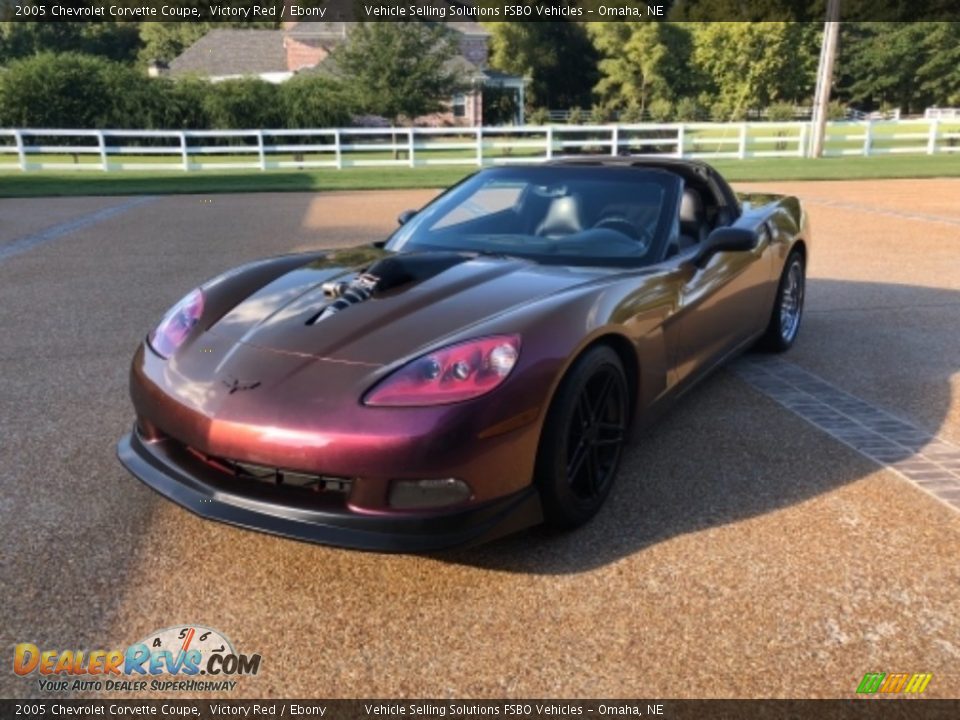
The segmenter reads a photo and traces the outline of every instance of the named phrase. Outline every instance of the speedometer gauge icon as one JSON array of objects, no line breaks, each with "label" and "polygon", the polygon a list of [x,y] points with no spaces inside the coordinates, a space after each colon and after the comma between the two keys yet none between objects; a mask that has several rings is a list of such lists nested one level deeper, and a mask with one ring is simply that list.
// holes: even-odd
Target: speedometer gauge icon
[{"label": "speedometer gauge icon", "polygon": [[235,652],[231,642],[221,633],[215,629],[200,625],[181,625],[165,628],[151,633],[139,641],[150,649],[151,653],[169,651],[175,657],[181,652],[185,653],[192,650],[199,650],[205,658],[214,653],[234,655]]}]

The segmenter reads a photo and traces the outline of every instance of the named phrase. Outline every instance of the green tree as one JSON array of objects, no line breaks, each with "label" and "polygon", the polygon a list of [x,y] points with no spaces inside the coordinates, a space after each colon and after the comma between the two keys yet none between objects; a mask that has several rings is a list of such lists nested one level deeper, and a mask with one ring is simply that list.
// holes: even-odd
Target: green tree
[{"label": "green tree", "polygon": [[837,96],[866,110],[887,106],[899,107],[906,112],[919,112],[931,104],[948,104],[960,98],[960,27],[955,23],[941,22],[898,23],[865,22],[863,23],[843,23],[838,61]]},{"label": "green tree", "polygon": [[[107,58],[118,62],[129,63],[135,62],[142,44],[140,35],[142,26],[150,24],[130,21],[108,22],[87,22],[81,23],[81,44],[77,49],[82,52]],[[62,51],[66,48],[56,46],[50,49],[57,51]]]},{"label": "green tree", "polygon": [[960,106],[960,22],[936,22],[931,24],[930,30],[925,36],[921,45],[924,57],[924,61],[917,70],[917,78],[922,92],[926,94],[932,104],[940,106]]},{"label": "green tree", "polygon": [[456,51],[452,33],[441,24],[412,22],[359,23],[344,43],[335,49],[331,56],[336,69],[355,89],[360,110],[389,118],[395,122],[403,118],[411,119],[442,110],[453,94],[465,85],[465,79],[453,61]]},{"label": "green tree", "polygon": [[599,66],[601,77],[594,90],[604,107],[620,110],[635,104],[642,113],[653,100],[671,100],[692,90],[695,83],[689,64],[691,41],[689,31],[681,25],[662,22],[641,22],[618,21],[589,23],[589,31],[594,43],[601,55]]},{"label": "green tree", "polygon": [[713,97],[711,112],[716,119],[741,119],[749,109],[759,109],[779,101],[798,102],[807,100],[813,93],[819,49],[819,27],[810,23],[785,22],[693,23],[689,25],[693,33],[693,62],[708,80],[707,90]]},{"label": "green tree", "polygon": [[135,22],[105,22],[93,21],[77,22],[48,21],[44,22],[0,22],[0,64],[44,52],[76,52],[101,56],[108,59],[128,63],[134,61],[140,48],[140,24]]},{"label": "green tree", "polygon": [[[597,52],[590,40],[584,24],[570,21],[488,22],[483,24],[491,33],[491,66],[531,79],[526,94],[527,108],[544,107],[563,109],[591,104],[591,90],[599,78],[597,67]],[[567,3],[555,1],[549,4],[560,7]],[[542,6],[548,3],[526,3]]]},{"label": "green tree", "polygon": [[154,60],[169,62],[180,54],[209,31],[211,24],[206,22],[144,22],[141,27],[140,34],[142,45],[139,56],[142,61],[147,62]]},{"label": "green tree", "polygon": [[482,121],[483,125],[488,126],[510,124],[514,122],[518,114],[518,101],[516,91],[512,88],[492,86],[486,86],[483,91],[482,112],[483,117]]},{"label": "green tree", "polygon": [[818,2],[798,2],[794,0],[757,0],[747,3],[737,0],[681,0],[674,3],[668,15],[673,20],[692,20],[702,22],[721,22],[725,21],[756,22],[773,20],[822,21],[825,15],[825,0]]}]

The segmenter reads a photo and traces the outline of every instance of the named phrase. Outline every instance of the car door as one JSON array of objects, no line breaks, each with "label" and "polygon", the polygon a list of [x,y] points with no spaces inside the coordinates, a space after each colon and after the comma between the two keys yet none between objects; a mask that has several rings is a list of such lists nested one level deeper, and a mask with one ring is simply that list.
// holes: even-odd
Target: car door
[{"label": "car door", "polygon": [[758,231],[759,241],[752,251],[716,252],[701,268],[691,262],[681,260],[679,270],[682,274],[679,292],[677,322],[678,348],[676,358],[677,380],[682,381],[708,370],[717,362],[736,349],[756,333],[770,309],[766,302],[772,265],[771,238],[766,223],[742,219],[737,222]]}]

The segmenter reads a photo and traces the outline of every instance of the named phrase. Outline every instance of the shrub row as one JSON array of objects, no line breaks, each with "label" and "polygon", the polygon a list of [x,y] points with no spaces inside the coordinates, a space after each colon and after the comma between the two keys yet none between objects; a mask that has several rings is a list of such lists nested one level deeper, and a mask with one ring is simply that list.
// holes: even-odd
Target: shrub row
[{"label": "shrub row", "polygon": [[237,79],[212,83],[199,79],[149,78],[132,67],[93,56],[74,53],[43,53],[13,62],[0,71],[0,127],[48,128],[217,129],[334,127],[349,125],[356,107],[345,88],[335,80],[320,75],[300,75],[278,86],[258,79]]}]

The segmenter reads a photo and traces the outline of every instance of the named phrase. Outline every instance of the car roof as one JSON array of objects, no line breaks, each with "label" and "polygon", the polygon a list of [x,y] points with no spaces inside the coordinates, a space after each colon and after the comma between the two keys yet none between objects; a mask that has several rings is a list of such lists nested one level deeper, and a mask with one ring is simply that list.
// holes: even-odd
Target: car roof
[{"label": "car roof", "polygon": [[591,155],[557,158],[542,163],[548,166],[561,167],[591,166],[646,169],[671,172],[683,178],[685,182],[708,186],[720,202],[730,208],[735,214],[739,216],[739,203],[733,191],[719,173],[709,164],[700,160],[663,155],[632,156],[628,155]]},{"label": "car roof", "polygon": [[585,165],[594,166],[627,167],[665,169],[684,174],[693,173],[702,177],[706,177],[713,171],[711,166],[703,161],[687,158],[681,158],[670,156],[635,156],[591,155],[576,157],[566,157],[549,160],[544,164],[554,166],[581,166]]}]

